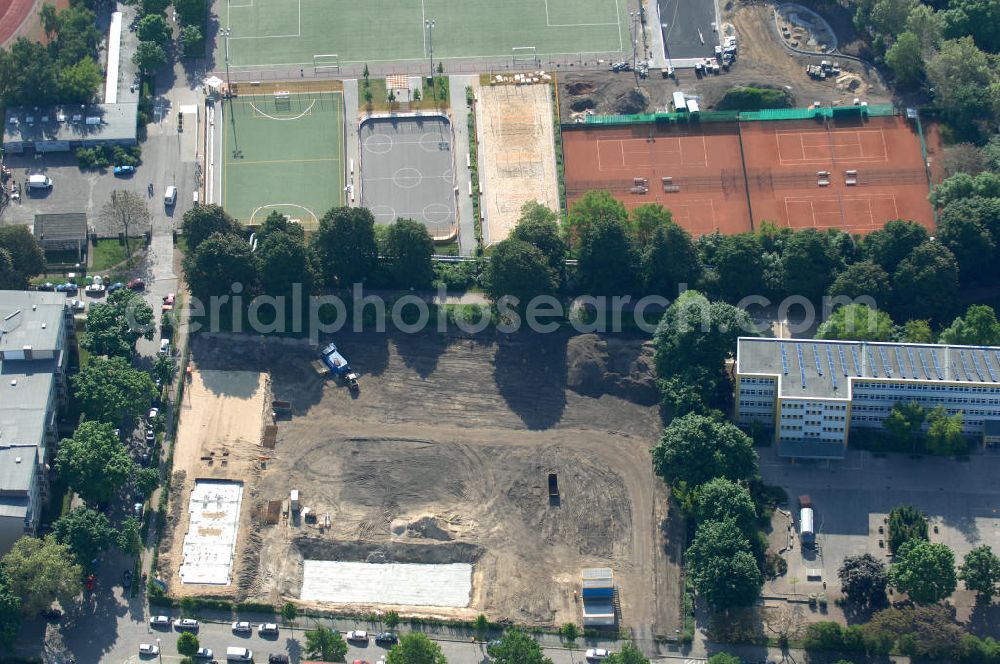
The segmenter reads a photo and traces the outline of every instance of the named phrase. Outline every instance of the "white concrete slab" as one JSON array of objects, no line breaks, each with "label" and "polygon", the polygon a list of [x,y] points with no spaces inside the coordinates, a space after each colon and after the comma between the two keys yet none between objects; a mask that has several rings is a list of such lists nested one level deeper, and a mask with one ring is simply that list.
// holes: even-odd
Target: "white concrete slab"
[{"label": "white concrete slab", "polygon": [[182,582],[194,584],[227,585],[231,582],[243,489],[242,483],[221,481],[197,481],[192,491],[189,503],[189,524],[183,546],[183,560],[179,572]]},{"label": "white concrete slab", "polygon": [[468,607],[471,595],[472,565],[467,563],[441,564],[407,564],[393,563],[379,564],[314,560],[305,560],[301,599],[331,602],[341,604],[382,604],[414,606]]}]

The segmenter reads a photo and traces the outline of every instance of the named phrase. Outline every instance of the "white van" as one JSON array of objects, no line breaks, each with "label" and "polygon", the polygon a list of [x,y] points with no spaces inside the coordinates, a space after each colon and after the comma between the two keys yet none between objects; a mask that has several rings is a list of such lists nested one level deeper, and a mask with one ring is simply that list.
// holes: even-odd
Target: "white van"
[{"label": "white van", "polygon": [[41,174],[33,174],[28,177],[26,184],[27,188],[32,189],[48,189],[52,188],[52,181],[48,176]]},{"label": "white van", "polygon": [[164,198],[164,202],[166,206],[172,206],[176,203],[177,193],[177,187],[172,185],[167,187]]},{"label": "white van", "polygon": [[226,656],[227,661],[252,661],[253,655],[252,651],[250,649],[242,647],[227,647]]}]

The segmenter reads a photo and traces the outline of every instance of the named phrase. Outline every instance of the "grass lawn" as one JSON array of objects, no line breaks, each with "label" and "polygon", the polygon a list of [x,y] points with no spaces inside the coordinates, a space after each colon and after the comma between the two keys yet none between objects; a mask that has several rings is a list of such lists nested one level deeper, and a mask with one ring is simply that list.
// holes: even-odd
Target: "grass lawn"
[{"label": "grass lawn", "polygon": [[[421,77],[421,99],[417,101],[409,100],[408,110],[412,111],[421,110],[425,111],[438,109],[444,110],[450,107],[449,79],[447,75],[435,76],[435,84],[437,95],[437,100],[428,84],[426,76]],[[401,94],[390,110],[387,98],[386,80],[381,78],[371,78],[368,82],[372,97],[370,107],[371,111],[380,112],[397,111],[401,110],[400,102],[407,102],[405,93]],[[364,83],[363,78],[359,84],[360,88],[359,93],[362,103],[365,103],[364,96]]]},{"label": "grass lawn", "polygon": [[[126,248],[116,239],[101,239],[91,248],[92,254],[92,264],[89,268],[90,272],[98,273],[106,271],[126,262]],[[131,249],[134,257],[141,252],[143,244],[143,237],[130,238]]]}]

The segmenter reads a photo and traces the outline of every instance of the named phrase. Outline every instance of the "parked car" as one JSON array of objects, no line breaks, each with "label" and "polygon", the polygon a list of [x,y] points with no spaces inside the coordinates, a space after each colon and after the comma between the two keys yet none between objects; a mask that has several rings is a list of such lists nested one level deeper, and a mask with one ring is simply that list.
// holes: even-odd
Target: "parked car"
[{"label": "parked car", "polygon": [[42,174],[31,174],[26,181],[26,187],[29,189],[51,189],[53,185],[52,181],[49,177]]},{"label": "parked car", "polygon": [[69,294],[73,295],[77,294],[78,290],[79,290],[77,285],[71,282],[66,282],[55,286],[55,291]]},{"label": "parked car", "polygon": [[109,295],[115,292],[124,288],[126,286],[121,282],[116,282],[107,287],[107,292]]},{"label": "parked car", "polygon": [[50,282],[45,282],[45,283],[38,285],[37,288],[38,291],[46,291],[50,292],[55,290],[55,285]]},{"label": "parked car", "polygon": [[144,643],[139,645],[139,652],[140,656],[154,656],[159,654],[159,647],[153,644],[148,644]]},{"label": "parked car", "polygon": [[175,293],[171,293],[162,297],[162,301],[165,306],[173,307],[175,300]]},{"label": "parked car", "polygon": [[169,339],[161,339],[159,353],[165,355],[169,354],[170,347],[170,343]]},{"label": "parked car", "polygon": [[585,654],[585,658],[590,661],[597,661],[605,659],[609,656],[609,652],[607,649],[599,648],[589,648]]},{"label": "parked car", "polygon": [[133,574],[131,570],[126,569],[123,574],[122,585],[124,589],[128,589],[131,587],[133,576]]},{"label": "parked car", "polygon": [[152,444],[155,440],[155,433],[152,427],[148,427],[145,434],[145,440],[147,444]]},{"label": "parked car", "polygon": [[252,627],[250,622],[246,621],[236,621],[232,623],[232,631],[235,633],[252,633]]},{"label": "parked car", "polygon": [[259,625],[258,630],[258,635],[277,635],[279,631],[277,624],[273,623],[264,623]]},{"label": "parked car", "polygon": [[144,280],[140,278],[136,278],[131,280],[127,284],[127,288],[136,291],[140,291],[144,290],[145,286]]},{"label": "parked car", "polygon": [[364,630],[353,630],[346,633],[346,640],[351,641],[368,642],[369,638],[368,632]]},{"label": "parked car", "polygon": [[268,658],[268,664],[289,664],[289,658],[287,654],[283,653],[271,653]]},{"label": "parked car", "polygon": [[212,660],[214,653],[212,649],[203,647],[200,647],[193,656],[197,659],[203,659]]},{"label": "parked car", "polygon": [[375,643],[380,644],[395,645],[398,641],[398,637],[396,633],[390,631],[377,633],[375,637]]},{"label": "parked car", "polygon": [[158,615],[150,617],[149,623],[151,627],[168,627],[171,623],[170,617],[165,615]]},{"label": "parked car", "polygon": [[133,175],[136,169],[135,166],[123,164],[114,166],[113,171],[114,175],[119,176],[126,176]]},{"label": "parked car", "polygon": [[190,618],[179,618],[172,623],[174,627],[179,630],[196,630],[199,628],[199,624],[198,620]]},{"label": "parked car", "polygon": [[151,421],[155,419],[158,415],[159,413],[159,409],[155,407],[151,408],[148,414],[147,419]]},{"label": "parked car", "polygon": [[85,289],[85,293],[92,296],[98,296],[103,295],[105,291],[105,287],[102,283],[95,281],[94,283],[87,285]]},{"label": "parked car", "polygon": [[86,304],[83,300],[76,299],[71,300],[69,305],[72,312],[77,313],[81,313],[85,312],[86,308]]}]

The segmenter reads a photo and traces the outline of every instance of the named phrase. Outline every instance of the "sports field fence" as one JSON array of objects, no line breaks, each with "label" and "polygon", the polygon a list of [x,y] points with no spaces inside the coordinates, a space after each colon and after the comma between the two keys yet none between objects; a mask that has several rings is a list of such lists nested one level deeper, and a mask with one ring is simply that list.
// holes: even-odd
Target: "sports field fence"
[{"label": "sports field fence", "polygon": [[882,117],[900,115],[899,109],[890,104],[883,105],[853,106],[780,109],[766,109],[758,111],[703,111],[694,113],[684,112],[671,112],[644,114],[591,115],[585,117],[583,124],[590,125],[618,126],[635,124],[666,123],[680,124],[773,121],[821,119],[838,119],[850,117]]}]

